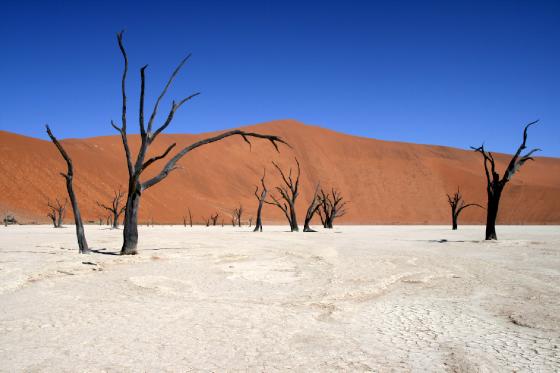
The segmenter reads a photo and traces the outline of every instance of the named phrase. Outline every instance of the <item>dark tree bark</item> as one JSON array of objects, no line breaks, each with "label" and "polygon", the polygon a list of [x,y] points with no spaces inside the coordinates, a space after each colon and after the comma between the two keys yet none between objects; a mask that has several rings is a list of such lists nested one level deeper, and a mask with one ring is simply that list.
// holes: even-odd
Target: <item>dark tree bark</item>
[{"label": "dark tree bark", "polygon": [[447,195],[451,210],[452,224],[452,230],[457,230],[458,226],[458,218],[461,212],[466,208],[472,206],[476,206],[482,208],[483,207],[475,203],[466,204],[462,197],[458,187],[457,192],[455,192],[453,196]]},{"label": "dark tree bark", "polygon": [[216,226],[217,224],[218,219],[220,215],[219,212],[217,212],[213,215],[211,215],[210,219],[212,223],[212,226]]},{"label": "dark tree bark", "polygon": [[236,223],[238,227],[242,227],[242,220],[243,208],[241,204],[239,207],[234,209],[232,217],[233,216],[232,224],[235,228]]},{"label": "dark tree bark", "polygon": [[291,167],[287,176],[275,162],[272,162],[275,167],[281,175],[284,185],[275,188],[280,195],[280,199],[271,194],[272,202],[266,201],[264,202],[275,206],[282,210],[288,221],[292,232],[299,231],[295,206],[296,200],[299,194],[299,183],[301,171],[299,161],[295,159],[297,166],[297,175],[294,181],[292,177],[292,169]]},{"label": "dark tree bark", "polygon": [[66,198],[64,204],[61,203],[57,197],[56,201],[56,205],[51,204],[50,201],[47,201],[47,204],[50,210],[51,211],[47,214],[51,219],[55,228],[61,228],[63,225],[63,221],[65,214],[66,208],[68,201]]},{"label": "dark tree bark", "polygon": [[97,201],[96,202],[98,206],[106,210],[113,215],[107,218],[108,226],[111,221],[113,229],[118,229],[120,216],[121,216],[125,209],[125,206],[121,206],[121,201],[125,194],[120,189],[114,192],[114,195],[110,206],[105,205]]},{"label": "dark tree bark", "polygon": [[123,43],[123,31],[117,34],[118,44],[124,60],[124,67],[121,84],[122,100],[122,122],[120,127],[112,122],[112,126],[120,133],[125,153],[129,177],[128,191],[124,221],[122,255],[137,254],[138,232],[138,214],[142,193],[163,180],[175,169],[178,161],[191,151],[200,147],[237,135],[242,137],[245,142],[251,144],[249,138],[266,139],[278,150],[278,143],[283,143],[287,145],[280,137],[236,130],[229,131],[215,136],[198,141],[184,148],[167,161],[161,171],[151,178],[145,181],[140,180],[144,170],[157,161],[166,157],[177,144],[172,144],[160,155],[146,159],[149,147],[155,140],[171,123],[177,110],[188,101],[200,93],[195,93],[179,101],[173,101],[171,107],[163,124],[153,131],[153,125],[160,103],[170,86],[181,69],[190,57],[189,55],[181,61],[171,75],[165,86],[155,102],[152,112],[146,125],[144,119],[145,70],[147,66],[140,68],[140,100],[139,107],[140,147],[134,163],[129,147],[127,133],[127,113],[126,79],[128,71],[128,58]]},{"label": "dark tree bark", "polygon": [[491,152],[486,151],[483,144],[479,148],[471,147],[475,152],[479,152],[483,157],[484,163],[484,167],[487,183],[487,217],[485,235],[485,240],[497,240],[496,227],[496,222],[499,209],[499,203],[505,185],[510,181],[513,176],[527,160],[534,160],[532,154],[540,150],[537,148],[531,150],[524,155],[521,155],[522,151],[526,149],[527,132],[529,127],[539,121],[537,120],[526,125],[523,132],[523,140],[516,152],[512,157],[502,178],[495,169],[495,161]]},{"label": "dark tree bark", "polygon": [[259,195],[259,187],[255,185],[255,190],[254,194],[258,201],[257,215],[256,219],[256,223],[253,232],[262,232],[262,209],[267,197],[268,190],[265,184],[266,169],[265,169],[262,176],[261,181],[262,189]]},{"label": "dark tree bark", "polygon": [[333,228],[333,224],[335,219],[342,216],[346,215],[346,206],[347,202],[343,201],[343,198],[340,192],[333,188],[332,188],[330,194],[321,189],[319,197],[320,205],[319,214],[324,228],[331,229]]},{"label": "dark tree bark", "polygon": [[307,210],[304,225],[304,232],[317,232],[310,227],[311,221],[313,217],[317,212],[321,206],[319,197],[318,193],[319,189],[319,184],[317,184],[314,193],[312,200]]},{"label": "dark tree bark", "polygon": [[84,229],[78,204],[78,202],[73,189],[73,179],[74,173],[73,164],[71,159],[65,150],[53,134],[47,124],[46,129],[48,135],[66,162],[67,164],[67,173],[60,173],[65,179],[68,193],[73,210],[75,221],[77,239],[80,253],[84,254],[90,252],[85,235]]},{"label": "dark tree bark", "polygon": [[188,208],[189,224],[192,229],[193,224],[192,220],[192,216],[190,208]]}]

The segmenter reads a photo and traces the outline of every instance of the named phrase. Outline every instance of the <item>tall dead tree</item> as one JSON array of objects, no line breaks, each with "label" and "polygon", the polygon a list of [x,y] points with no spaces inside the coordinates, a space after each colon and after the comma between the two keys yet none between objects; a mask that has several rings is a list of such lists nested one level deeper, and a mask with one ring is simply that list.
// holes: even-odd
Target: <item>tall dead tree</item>
[{"label": "tall dead tree", "polygon": [[244,210],[243,209],[242,205],[238,206],[240,207],[234,209],[233,212],[233,226],[235,226],[237,224],[238,227],[241,227],[242,223],[242,215]]},{"label": "tall dead tree", "polygon": [[321,206],[319,195],[318,193],[319,189],[319,185],[318,183],[313,194],[312,200],[307,210],[304,225],[304,232],[317,232],[310,227],[311,221],[314,216],[320,208]]},{"label": "tall dead tree", "polygon": [[103,204],[96,200],[97,205],[111,213],[111,216],[107,220],[109,223],[109,219],[111,220],[113,229],[118,229],[120,216],[122,215],[125,209],[125,205],[121,206],[121,202],[123,197],[124,197],[124,193],[120,190],[115,191],[110,206]]},{"label": "tall dead tree", "polygon": [[55,199],[56,203],[57,204],[53,204],[49,201],[47,201],[47,205],[50,211],[47,215],[53,222],[54,228],[61,228],[63,224],[66,208],[68,201],[66,198],[63,205],[58,199],[59,198]]},{"label": "tall dead tree", "polygon": [[532,154],[540,150],[537,148],[531,150],[524,155],[520,155],[526,148],[527,132],[529,127],[539,121],[537,120],[526,125],[523,132],[523,140],[516,152],[512,157],[502,178],[495,169],[495,161],[492,153],[485,150],[483,145],[477,148],[471,147],[475,152],[479,152],[483,157],[485,174],[487,183],[487,216],[485,236],[485,240],[497,240],[497,236],[495,226],[499,208],[499,204],[502,192],[506,184],[510,181],[513,176],[527,160],[534,160]]},{"label": "tall dead tree", "polygon": [[60,173],[66,180],[67,191],[69,196],[73,211],[75,222],[77,239],[79,248],[79,253],[85,254],[90,252],[85,235],[84,229],[78,204],[78,202],[73,189],[73,182],[74,170],[72,161],[68,154],[53,134],[47,124],[46,129],[48,135],[66,162],[67,164],[67,173]]},{"label": "tall dead tree", "polygon": [[455,192],[453,196],[447,195],[451,210],[452,222],[452,230],[457,230],[458,224],[458,218],[461,212],[466,208],[471,206],[475,206],[483,208],[483,207],[475,203],[466,204],[462,197],[458,187],[457,192]]},{"label": "tall dead tree", "polygon": [[280,199],[271,194],[272,202],[264,201],[267,203],[275,206],[282,210],[288,221],[292,232],[299,231],[295,206],[296,200],[299,194],[299,183],[301,171],[299,161],[295,159],[297,166],[297,175],[294,181],[292,177],[292,169],[291,167],[287,176],[275,162],[272,162],[275,167],[281,175],[284,185],[278,186],[275,188],[280,195]]},{"label": "tall dead tree", "polygon": [[189,224],[192,229],[193,224],[192,220],[192,216],[190,208],[188,208]]},{"label": "tall dead tree", "polygon": [[333,188],[332,187],[330,194],[321,189],[319,196],[320,204],[319,214],[324,228],[331,229],[333,228],[333,224],[335,219],[342,216],[346,214],[346,203],[343,198],[340,192]]},{"label": "tall dead tree", "polygon": [[258,232],[258,231],[262,232],[262,211],[263,205],[266,200],[267,195],[268,191],[265,184],[266,168],[263,172],[263,175],[261,179],[261,184],[262,188],[259,195],[259,187],[255,185],[255,190],[254,194],[258,201],[257,215],[256,219],[256,223],[253,232]]},{"label": "tall dead tree", "polygon": [[120,127],[111,121],[112,126],[120,133],[124,149],[129,177],[128,190],[124,222],[122,255],[137,254],[138,232],[138,214],[142,193],[163,180],[175,169],[178,161],[191,151],[198,148],[224,139],[233,136],[239,135],[250,145],[249,138],[267,139],[278,150],[278,143],[285,143],[280,137],[236,130],[229,131],[209,138],[203,139],[185,147],[168,160],[161,170],[148,180],[142,181],[141,174],[153,163],[166,157],[177,144],[171,144],[162,154],[146,159],[149,147],[155,140],[170,124],[177,110],[188,101],[200,93],[196,93],[178,101],[173,101],[170,109],[163,124],[154,130],[153,125],[160,104],[176,76],[189,58],[190,54],[181,61],[171,75],[155,103],[151,114],[146,124],[144,118],[145,72],[147,65],[140,68],[140,92],[139,111],[140,145],[135,162],[129,147],[127,131],[127,110],[126,79],[128,71],[128,58],[123,43],[123,32],[119,32],[117,36],[118,45],[124,60],[124,67],[121,84],[122,102],[122,121]]}]

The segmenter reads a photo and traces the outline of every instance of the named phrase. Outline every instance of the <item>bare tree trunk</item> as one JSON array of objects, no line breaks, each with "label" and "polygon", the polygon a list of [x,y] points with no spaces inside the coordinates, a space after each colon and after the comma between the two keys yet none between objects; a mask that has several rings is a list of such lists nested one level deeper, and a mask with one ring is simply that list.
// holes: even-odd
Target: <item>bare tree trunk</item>
[{"label": "bare tree trunk", "polygon": [[60,173],[65,179],[68,193],[73,210],[75,221],[77,240],[78,240],[79,252],[83,254],[90,252],[86,239],[80,212],[78,205],[77,199],[73,190],[73,165],[71,159],[65,150],[52,133],[48,125],[46,127],[47,133],[67,163],[67,173]]},{"label": "bare tree trunk", "polygon": [[486,226],[485,233],[485,240],[497,240],[496,228],[496,224],[497,216],[499,208],[499,204],[501,195],[501,189],[498,193],[488,194],[488,206]]},{"label": "bare tree trunk", "polygon": [[261,181],[262,189],[260,195],[258,194],[259,188],[258,186],[255,186],[255,190],[254,194],[258,201],[258,207],[257,212],[256,223],[253,232],[262,232],[262,211],[263,205],[266,199],[268,191],[265,183],[266,169],[265,169],[262,176]]},{"label": "bare tree trunk", "polygon": [[483,145],[477,148],[471,147],[475,152],[479,152],[483,156],[484,162],[484,168],[486,177],[488,202],[487,211],[487,218],[485,236],[485,240],[497,240],[497,236],[495,228],[501,194],[506,184],[510,181],[512,177],[526,161],[535,159],[531,155],[541,149],[535,148],[523,155],[520,154],[526,147],[527,133],[530,126],[539,121],[535,121],[526,125],[523,132],[523,140],[516,152],[512,157],[508,165],[506,170],[501,178],[495,167],[495,161],[491,152],[486,151]]},{"label": "bare tree trunk", "polygon": [[189,220],[190,227],[192,228],[193,224],[192,220],[192,216],[190,208],[188,208]]},{"label": "bare tree trunk", "polygon": [[304,225],[304,232],[317,232],[311,228],[310,225],[312,219],[320,207],[320,201],[318,195],[319,185],[318,183],[313,194],[312,200],[307,210]]},{"label": "bare tree trunk", "polygon": [[138,216],[141,192],[136,189],[141,189],[139,183],[131,189],[129,192],[125,209],[125,213],[123,235],[123,245],[121,251],[121,255],[137,255],[138,231]]}]

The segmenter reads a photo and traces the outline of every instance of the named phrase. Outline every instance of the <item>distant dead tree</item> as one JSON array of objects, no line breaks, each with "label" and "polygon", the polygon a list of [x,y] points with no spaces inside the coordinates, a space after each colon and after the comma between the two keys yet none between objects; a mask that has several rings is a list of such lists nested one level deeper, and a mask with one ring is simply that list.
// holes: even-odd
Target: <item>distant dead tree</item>
[{"label": "distant dead tree", "polygon": [[78,204],[78,202],[73,189],[73,180],[74,170],[72,161],[68,154],[53,134],[47,124],[46,129],[48,135],[66,162],[67,164],[67,173],[59,173],[64,177],[66,181],[67,190],[73,210],[75,222],[77,239],[79,248],[79,253],[85,254],[90,252],[86,239],[84,229]]},{"label": "distant dead tree", "polygon": [[57,223],[56,210],[55,210],[49,206],[50,211],[47,214],[47,218],[48,216],[51,220],[54,227],[55,228],[57,228]]},{"label": "distant dead tree", "polygon": [[211,218],[209,217],[203,217],[203,219],[205,222],[206,227],[209,227],[210,226],[210,222]]},{"label": "distant dead tree", "polygon": [[319,184],[317,184],[313,195],[312,200],[307,210],[304,225],[304,232],[317,232],[310,227],[311,221],[315,214],[317,213],[321,206],[320,200],[318,192],[319,192]]},{"label": "distant dead tree", "polygon": [[210,220],[211,220],[213,226],[216,226],[218,219],[220,215],[219,212],[214,213],[216,214],[210,216]]},{"label": "distant dead tree", "polygon": [[487,184],[487,218],[485,236],[485,240],[497,240],[497,236],[495,228],[501,194],[506,184],[510,181],[512,177],[527,160],[535,160],[530,156],[541,149],[535,148],[523,155],[520,153],[526,149],[527,132],[529,127],[539,121],[537,120],[526,125],[523,132],[523,141],[511,159],[502,178],[501,179],[495,168],[495,162],[492,153],[485,150],[483,145],[477,148],[471,147],[475,152],[479,152],[483,157],[484,161],[484,166]]},{"label": "distant dead tree", "polygon": [[255,227],[253,232],[258,232],[258,231],[262,232],[262,210],[263,204],[266,200],[267,195],[268,191],[265,184],[266,169],[265,169],[261,178],[261,184],[262,188],[259,195],[259,187],[255,185],[255,190],[254,194],[258,201],[257,215]]},{"label": "distant dead tree", "polygon": [[[191,228],[192,226],[192,216],[190,208],[187,208],[188,216],[188,221]],[[183,222],[185,228],[187,225],[187,216],[183,216]]]},{"label": "distant dead tree", "polygon": [[472,206],[477,206],[483,208],[483,207],[475,203],[466,204],[462,197],[458,187],[457,192],[455,192],[453,196],[447,195],[451,210],[452,222],[452,230],[457,230],[458,224],[458,218],[460,213],[466,208]]},{"label": "distant dead tree", "polygon": [[250,227],[252,226],[252,222],[253,218],[252,216],[248,218],[248,226]]},{"label": "distant dead tree", "polygon": [[287,176],[275,162],[271,162],[281,175],[284,185],[278,186],[275,188],[281,196],[278,198],[271,194],[272,202],[264,201],[267,203],[275,206],[282,210],[288,221],[292,232],[299,231],[295,206],[296,200],[299,194],[299,182],[301,173],[299,161],[295,159],[297,166],[297,173],[295,181],[292,176],[292,169],[291,167]]},{"label": "distant dead tree", "polygon": [[55,204],[51,203],[49,199],[47,202],[47,205],[50,211],[47,215],[52,221],[55,228],[60,228],[63,226],[63,222],[68,201],[66,198],[62,204],[57,197],[55,200]]},{"label": "distant dead tree", "polygon": [[156,101],[146,126],[144,119],[145,72],[147,65],[140,68],[140,91],[139,112],[140,144],[137,156],[134,163],[128,142],[126,113],[127,109],[127,98],[125,88],[128,69],[128,58],[123,43],[123,31],[117,34],[118,44],[124,60],[124,69],[121,82],[122,100],[122,122],[120,127],[111,121],[112,126],[120,133],[125,153],[129,177],[128,191],[124,222],[122,255],[137,254],[138,232],[137,225],[140,200],[143,192],[165,179],[177,167],[176,163],[188,153],[196,148],[222,140],[231,136],[239,135],[250,145],[250,138],[267,139],[278,150],[278,143],[283,143],[287,145],[280,137],[236,130],[229,131],[209,138],[203,139],[185,147],[167,161],[159,173],[145,181],[141,181],[141,174],[153,163],[166,157],[175,146],[173,142],[161,155],[155,156],[146,160],[149,147],[155,140],[170,124],[177,110],[185,103],[200,93],[195,93],[177,102],[173,101],[171,107],[163,124],[153,131],[153,125],[159,105],[173,81],[190,56],[185,57],[174,70]]},{"label": "distant dead tree", "polygon": [[319,195],[320,207],[318,211],[322,223],[324,228],[331,229],[333,228],[333,223],[335,219],[342,216],[346,214],[346,208],[345,210],[346,203],[343,198],[340,192],[333,188],[332,187],[330,194],[321,189]]},{"label": "distant dead tree", "polygon": [[240,206],[234,209],[233,212],[233,226],[235,227],[236,223],[240,228],[242,225],[242,215],[244,210],[242,205],[240,205]]},{"label": "distant dead tree", "polygon": [[[110,217],[112,224],[112,229],[118,229],[119,221],[120,216],[121,216],[125,209],[125,206],[121,206],[121,202],[124,194],[119,187],[118,191],[114,191],[114,194],[111,203],[109,206],[96,201],[97,205],[111,213]],[[108,221],[109,223],[109,218]]]}]

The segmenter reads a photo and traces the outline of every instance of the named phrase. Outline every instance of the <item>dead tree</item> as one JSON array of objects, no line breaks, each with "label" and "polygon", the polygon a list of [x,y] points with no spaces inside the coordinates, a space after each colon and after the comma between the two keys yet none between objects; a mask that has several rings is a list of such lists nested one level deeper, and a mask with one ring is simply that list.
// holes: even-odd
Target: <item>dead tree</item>
[{"label": "dead tree", "polygon": [[118,229],[119,221],[120,216],[121,216],[125,209],[125,206],[121,206],[121,201],[125,194],[120,189],[114,192],[113,198],[110,206],[103,204],[96,200],[97,205],[111,213],[110,218],[108,218],[108,223],[111,219],[113,229]]},{"label": "dead tree", "polygon": [[140,68],[140,91],[139,112],[140,144],[137,156],[134,161],[129,147],[127,131],[127,119],[126,114],[127,110],[126,81],[128,70],[128,58],[123,43],[123,31],[117,34],[118,45],[124,59],[124,67],[121,84],[122,100],[122,121],[120,127],[111,121],[112,126],[120,133],[124,149],[129,177],[128,190],[125,212],[123,236],[123,243],[121,254],[128,255],[137,253],[138,234],[138,214],[142,193],[163,180],[177,167],[177,162],[194,149],[222,140],[229,137],[239,135],[250,145],[250,138],[267,139],[278,150],[278,143],[285,143],[280,137],[236,130],[229,131],[209,138],[203,139],[185,147],[168,160],[161,170],[148,180],[142,181],[141,174],[153,163],[166,157],[177,144],[171,144],[162,154],[146,159],[149,147],[155,140],[170,124],[177,110],[188,101],[200,93],[196,93],[178,101],[173,101],[170,109],[163,124],[154,130],[153,125],[161,101],[175,78],[190,56],[185,57],[174,70],[156,101],[146,124],[144,118],[145,72],[147,65]]},{"label": "dead tree", "polygon": [[210,219],[212,218],[208,217],[208,218],[203,217],[203,220],[205,220],[205,224],[207,228],[208,227],[210,226]]},{"label": "dead tree", "polygon": [[319,215],[324,228],[331,229],[333,228],[333,223],[335,219],[342,216],[346,214],[346,203],[343,198],[340,192],[333,188],[332,188],[330,194],[321,189],[319,197],[320,203]]},{"label": "dead tree", "polygon": [[53,204],[49,201],[47,201],[47,205],[50,211],[47,215],[53,222],[54,228],[60,228],[63,226],[63,222],[68,201],[66,198],[63,205],[58,199],[59,198],[55,199],[56,203],[57,204]]},{"label": "dead tree", "polygon": [[74,173],[73,164],[71,159],[65,150],[53,134],[47,124],[46,129],[48,135],[66,162],[67,164],[67,173],[59,173],[64,177],[66,181],[67,190],[73,210],[79,249],[79,253],[85,254],[90,252],[86,239],[84,229],[78,204],[78,202],[73,189],[73,179]]},{"label": "dead tree", "polygon": [[242,205],[238,206],[240,207],[234,209],[233,212],[233,218],[232,223],[235,228],[236,223],[240,228],[242,225],[242,215],[244,210],[243,209]]},{"label": "dead tree", "polygon": [[49,208],[52,210],[47,213],[47,218],[48,216],[51,220],[53,224],[54,228],[57,228],[57,221],[56,214],[56,210],[52,209],[49,205]]},{"label": "dead tree", "polygon": [[295,206],[296,200],[299,194],[299,183],[301,171],[299,161],[295,159],[297,166],[297,175],[294,181],[292,177],[292,169],[291,167],[287,176],[275,162],[272,162],[273,164],[280,174],[285,185],[278,186],[275,188],[280,195],[280,199],[271,194],[272,202],[264,201],[267,203],[275,206],[282,210],[288,221],[292,232],[299,231]]},{"label": "dead tree", "polygon": [[[192,227],[193,223],[192,222],[192,216],[190,208],[187,209],[188,213],[188,219],[190,227]],[[183,216],[183,222],[185,228],[187,225],[187,217],[185,216]]]},{"label": "dead tree", "polygon": [[250,227],[252,226],[252,222],[253,218],[252,216],[248,218],[248,226]]},{"label": "dead tree", "polygon": [[475,152],[479,152],[483,157],[485,174],[487,183],[487,216],[485,236],[485,240],[497,240],[497,237],[495,228],[501,194],[506,184],[510,181],[512,177],[527,160],[534,160],[532,154],[541,149],[535,148],[521,156],[521,152],[526,149],[527,131],[530,126],[538,122],[538,120],[526,125],[523,132],[523,140],[516,152],[512,157],[502,178],[495,169],[495,161],[492,153],[485,150],[483,145],[477,148],[471,147]]},{"label": "dead tree", "polygon": [[258,232],[258,231],[262,232],[262,210],[263,204],[266,200],[267,195],[268,191],[265,184],[266,169],[265,169],[262,176],[261,181],[262,188],[259,195],[259,187],[255,185],[255,190],[254,194],[258,201],[258,205],[256,223],[253,232]]},{"label": "dead tree", "polygon": [[214,213],[216,214],[210,216],[210,220],[211,220],[213,226],[216,226],[217,224],[218,219],[220,215],[219,212]]},{"label": "dead tree", "polygon": [[317,232],[310,227],[311,221],[314,216],[317,212],[321,206],[320,199],[318,194],[319,188],[319,184],[317,184],[314,193],[312,200],[307,210],[304,225],[304,232]]},{"label": "dead tree", "polygon": [[477,206],[483,208],[483,207],[475,203],[466,204],[462,197],[458,188],[457,192],[455,192],[453,196],[447,195],[451,210],[452,222],[452,230],[457,230],[458,224],[458,218],[460,213],[466,208],[472,206]]}]

